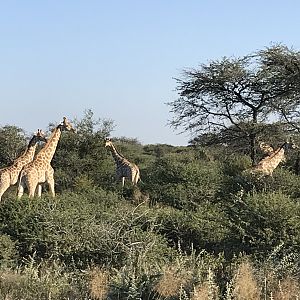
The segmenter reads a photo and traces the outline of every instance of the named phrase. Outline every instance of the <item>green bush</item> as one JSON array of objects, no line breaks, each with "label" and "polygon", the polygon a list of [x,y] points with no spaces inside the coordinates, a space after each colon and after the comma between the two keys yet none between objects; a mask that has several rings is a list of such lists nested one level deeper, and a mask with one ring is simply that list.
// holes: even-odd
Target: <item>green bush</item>
[{"label": "green bush", "polygon": [[173,208],[157,208],[152,211],[153,217],[155,220],[155,224],[156,231],[165,236],[168,242],[171,247],[177,247],[178,243],[180,243],[183,250],[186,251],[191,251],[191,249],[195,249],[200,252],[203,249],[210,251],[220,252],[224,250],[223,245],[223,241],[229,232],[228,221],[224,212],[215,204],[208,203],[201,206],[195,211],[180,210]]},{"label": "green bush", "polygon": [[265,256],[274,248],[282,243],[288,247],[292,247],[295,251],[299,251],[300,231],[300,219],[299,221],[300,207],[299,202],[295,201],[288,196],[280,192],[258,193],[254,192],[245,195],[228,205],[228,216],[231,220],[232,236],[232,241],[237,247],[236,251],[250,253]]},{"label": "green bush", "polygon": [[295,199],[300,197],[300,176],[296,175],[290,171],[280,167],[279,167],[274,171],[272,176],[262,176],[259,174],[252,174],[248,172],[244,172],[240,175],[234,176],[236,177],[231,177],[231,191],[239,191],[242,187],[244,191],[249,192],[264,192],[268,193],[274,191],[282,192],[286,195],[290,196]]},{"label": "green bush", "polygon": [[142,248],[154,241],[158,248],[167,249],[161,237],[153,235],[152,231],[146,231],[142,229],[144,225],[146,213],[120,198],[116,194],[106,192],[100,189],[95,189],[87,193],[83,192],[79,194],[71,193],[60,196],[55,199],[44,197],[40,199],[29,199],[25,197],[18,201],[5,201],[0,207],[0,213],[1,223],[0,232],[7,235],[16,243],[20,260],[35,254],[37,259],[51,258],[58,258],[65,263],[73,263],[84,268],[91,263],[109,263],[113,265],[120,265],[127,256],[131,245],[135,244]]},{"label": "green bush", "polygon": [[1,234],[0,237],[0,263],[1,267],[10,267],[15,265],[15,260],[17,255],[15,247],[15,244],[9,236],[5,234]]},{"label": "green bush", "polygon": [[147,178],[144,189],[150,194],[150,198],[153,203],[162,203],[180,209],[194,209],[206,202],[211,202],[216,200],[216,196],[222,186],[221,165],[217,162],[204,161],[196,159],[191,155],[183,155],[183,158],[178,155],[173,155],[158,160],[148,169]]},{"label": "green bush", "polygon": [[251,167],[251,160],[249,156],[243,155],[244,156],[240,155],[236,154],[237,155],[232,155],[226,158],[223,163],[223,170],[224,174],[231,176],[235,176],[239,175],[242,171],[247,169]]},{"label": "green bush", "polygon": [[276,169],[273,175],[273,180],[269,180],[270,184],[268,188],[269,191],[280,191],[285,194],[288,195],[293,198],[300,198],[300,176],[296,175],[290,171],[283,168],[279,168],[277,169]]}]

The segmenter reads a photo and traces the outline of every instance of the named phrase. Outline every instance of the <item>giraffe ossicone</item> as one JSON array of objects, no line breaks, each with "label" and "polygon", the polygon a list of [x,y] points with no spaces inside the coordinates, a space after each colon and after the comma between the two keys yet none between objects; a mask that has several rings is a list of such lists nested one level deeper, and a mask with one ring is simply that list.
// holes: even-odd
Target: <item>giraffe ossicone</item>
[{"label": "giraffe ossicone", "polygon": [[23,168],[20,174],[19,180],[18,191],[18,198],[21,198],[24,192],[25,187],[29,188],[28,189],[30,198],[34,197],[36,190],[39,197],[41,196],[42,188],[42,184],[47,181],[51,193],[53,197],[55,196],[54,179],[54,170],[51,165],[51,161],[55,153],[62,131],[70,131],[75,132],[75,130],[69,121],[64,117],[62,122],[57,126],[54,129],[46,144],[44,146],[31,162]]}]

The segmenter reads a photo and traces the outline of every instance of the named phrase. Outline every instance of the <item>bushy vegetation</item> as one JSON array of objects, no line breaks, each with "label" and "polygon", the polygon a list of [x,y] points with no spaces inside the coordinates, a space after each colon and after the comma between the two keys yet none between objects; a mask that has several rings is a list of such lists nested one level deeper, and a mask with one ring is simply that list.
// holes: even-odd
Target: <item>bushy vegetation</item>
[{"label": "bushy vegetation", "polygon": [[[94,121],[92,113],[88,111],[84,119],[76,122],[77,134],[63,134],[53,161],[55,172],[57,197],[53,199],[48,195],[46,186],[41,198],[30,199],[26,196],[17,201],[14,187],[4,194],[0,209],[0,299],[153,299],[227,299],[296,299],[300,297],[299,275],[300,215],[299,197],[300,193],[299,177],[293,168],[297,155],[290,155],[286,164],[281,164],[270,178],[258,178],[245,175],[243,171],[252,165],[248,155],[230,152],[225,146],[203,146],[177,147],[166,145],[141,145],[137,140],[124,138],[114,139],[115,144],[122,154],[139,165],[142,180],[136,188],[127,183],[123,189],[114,179],[115,167],[113,159],[104,147],[104,138],[111,133],[113,126],[109,121]],[[15,130],[16,142],[21,150],[25,140],[20,139],[20,130]],[[4,132],[15,132],[10,128],[3,128]],[[3,157],[2,166],[7,161]],[[11,153],[8,146],[5,151]]]}]

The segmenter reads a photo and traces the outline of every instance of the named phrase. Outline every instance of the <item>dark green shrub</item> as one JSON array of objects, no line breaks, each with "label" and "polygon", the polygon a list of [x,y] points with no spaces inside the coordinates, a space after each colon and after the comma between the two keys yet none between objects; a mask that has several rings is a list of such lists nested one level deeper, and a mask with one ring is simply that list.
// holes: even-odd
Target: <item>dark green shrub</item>
[{"label": "dark green shrub", "polygon": [[144,189],[150,194],[150,198],[153,203],[162,203],[181,209],[194,209],[198,206],[208,201],[213,201],[216,199],[216,195],[222,186],[222,177],[220,164],[218,162],[214,162],[197,160],[194,156],[188,153],[185,155],[174,155],[159,159],[147,170],[147,176]]},{"label": "dark green shrub", "polygon": [[199,251],[203,249],[210,251],[215,251],[219,252],[224,250],[223,245],[223,241],[229,232],[228,220],[226,218],[226,214],[215,204],[208,203],[201,206],[195,211],[178,210],[178,209],[163,207],[165,208],[157,208],[152,212],[156,225],[156,231],[165,236],[168,241],[170,246],[175,247],[180,243],[183,250],[187,251],[191,251],[191,249],[195,249]]},{"label": "dark green shrub", "polygon": [[273,179],[269,181],[269,188],[268,186],[269,191],[281,191],[285,194],[290,196],[293,198],[300,198],[300,177],[290,171],[283,168],[280,168],[276,169],[273,175]]},{"label": "dark green shrub", "polygon": [[235,176],[240,175],[242,171],[247,169],[251,167],[251,160],[249,156],[243,155],[244,156],[240,155],[237,154],[237,155],[226,157],[223,163],[223,170],[224,174],[231,176]]},{"label": "dark green shrub", "polygon": [[15,248],[15,243],[11,240],[10,236],[3,234],[1,234],[0,237],[0,263],[1,267],[9,267],[15,265],[15,261],[17,254],[17,252]]},{"label": "dark green shrub", "polygon": [[143,231],[144,224],[150,222],[145,216],[146,212],[137,208],[115,194],[106,192],[100,189],[94,189],[87,193],[83,191],[79,194],[71,193],[58,196],[55,200],[44,196],[40,199],[29,199],[25,197],[21,200],[7,201],[3,202],[0,208],[1,227],[0,232],[9,236],[16,244],[18,248],[19,261],[34,254],[36,259],[49,258],[58,258],[62,261],[84,267],[92,263],[120,265],[129,254],[129,250],[132,244],[140,245],[142,251],[143,247],[155,241],[153,249],[160,248],[164,249],[164,254],[168,251],[161,237],[155,235],[150,231]]},{"label": "dark green shrub", "polygon": [[300,234],[299,236],[300,222],[299,218],[300,210],[300,204],[281,192],[257,193],[255,192],[251,194],[247,194],[228,205],[228,215],[231,221],[232,234],[232,243],[236,245],[238,252],[242,252],[251,253],[264,256],[274,248],[284,242],[287,247],[291,247],[295,250],[299,251],[299,246]]},{"label": "dark green shrub", "polygon": [[232,184],[240,188],[234,189],[237,190],[243,188],[245,192],[253,192],[251,191],[260,192],[266,192],[279,191],[294,198],[298,198],[300,195],[300,176],[296,175],[290,171],[280,167],[279,167],[274,171],[272,176],[262,176],[259,174],[252,174],[248,172],[244,172],[240,175],[231,178]]}]

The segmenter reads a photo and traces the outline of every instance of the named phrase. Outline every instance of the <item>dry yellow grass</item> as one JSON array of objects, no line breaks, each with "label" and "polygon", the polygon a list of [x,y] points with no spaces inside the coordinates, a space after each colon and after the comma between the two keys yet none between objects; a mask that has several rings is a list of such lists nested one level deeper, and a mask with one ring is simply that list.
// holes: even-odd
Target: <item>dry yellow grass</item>
[{"label": "dry yellow grass", "polygon": [[233,286],[233,295],[234,299],[241,300],[259,300],[260,298],[261,293],[257,280],[255,279],[254,272],[253,268],[249,261],[245,261],[240,264],[240,265],[234,277]]},{"label": "dry yellow grass", "polygon": [[180,291],[180,289],[186,285],[190,279],[190,275],[191,274],[178,271],[175,267],[170,267],[166,268],[162,276],[158,282],[154,287],[154,291],[158,293],[160,296],[165,297],[170,297],[178,295]]},{"label": "dry yellow grass", "polygon": [[191,300],[208,300],[212,299],[210,297],[209,286],[208,282],[204,282],[206,283],[201,284],[196,287],[195,288],[193,294],[191,298]]},{"label": "dry yellow grass", "polygon": [[94,268],[96,269],[91,270],[90,275],[90,285],[89,283],[91,298],[97,300],[102,300],[107,299],[107,296],[109,288],[109,275],[107,271],[98,268]]}]

